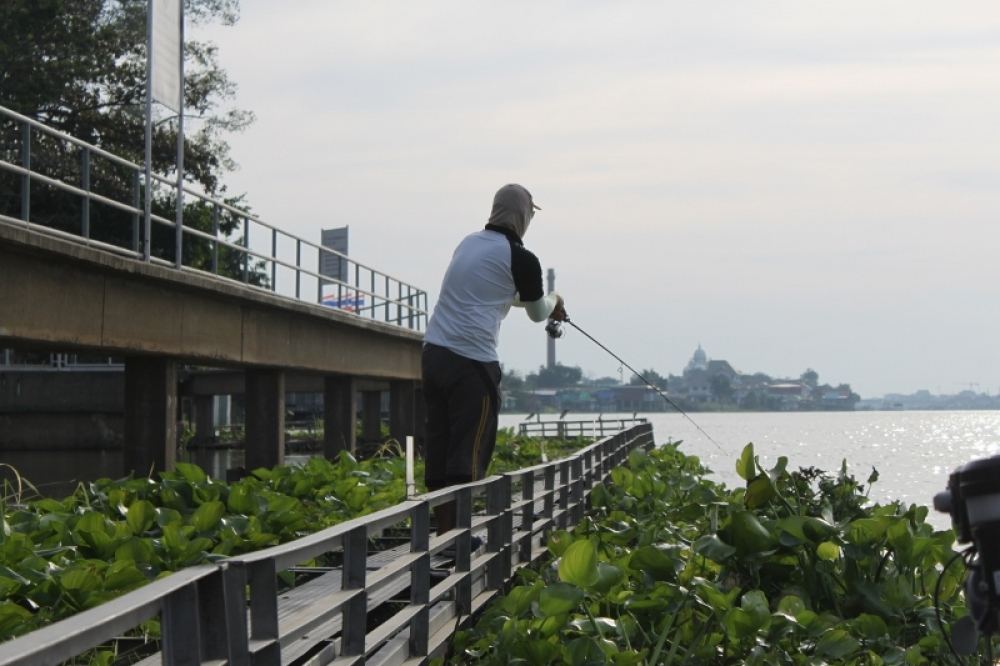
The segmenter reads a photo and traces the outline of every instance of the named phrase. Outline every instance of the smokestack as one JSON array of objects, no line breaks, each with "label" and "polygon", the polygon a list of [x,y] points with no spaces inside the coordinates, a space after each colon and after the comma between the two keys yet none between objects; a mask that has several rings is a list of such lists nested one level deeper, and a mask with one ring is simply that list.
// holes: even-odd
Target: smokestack
[{"label": "smokestack", "polygon": [[[547,369],[553,369],[556,364],[556,357],[555,346],[556,340],[546,334],[547,344]],[[555,274],[554,269],[549,268],[547,272],[547,284],[549,294],[555,290]]]}]

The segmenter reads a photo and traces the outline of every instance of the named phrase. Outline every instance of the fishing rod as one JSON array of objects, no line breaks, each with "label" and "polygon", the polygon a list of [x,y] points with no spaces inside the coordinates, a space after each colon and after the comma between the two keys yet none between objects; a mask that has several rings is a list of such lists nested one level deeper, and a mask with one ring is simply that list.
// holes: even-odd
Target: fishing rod
[{"label": "fishing rod", "polygon": [[[726,453],[725,449],[674,401],[668,395],[610,349],[568,318],[564,318],[563,322],[570,325],[614,358],[656,392],[672,407],[685,418],[704,436],[718,448],[721,452]],[[545,328],[550,337],[556,338],[561,337],[560,321],[550,319]]]}]

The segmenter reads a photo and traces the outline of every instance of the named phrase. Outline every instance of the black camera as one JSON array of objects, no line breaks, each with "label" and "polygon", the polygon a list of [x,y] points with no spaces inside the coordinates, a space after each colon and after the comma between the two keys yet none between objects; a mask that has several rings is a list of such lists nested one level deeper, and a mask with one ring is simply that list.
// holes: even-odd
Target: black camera
[{"label": "black camera", "polygon": [[1000,625],[1000,455],[973,461],[957,469],[949,476],[948,489],[934,496],[934,509],[950,514],[958,542],[973,544],[968,551],[969,575],[966,581],[966,599],[970,613],[969,617],[976,625],[969,637],[971,627],[955,627],[953,636],[957,647],[968,655],[975,650],[976,632],[988,635],[996,633]]}]

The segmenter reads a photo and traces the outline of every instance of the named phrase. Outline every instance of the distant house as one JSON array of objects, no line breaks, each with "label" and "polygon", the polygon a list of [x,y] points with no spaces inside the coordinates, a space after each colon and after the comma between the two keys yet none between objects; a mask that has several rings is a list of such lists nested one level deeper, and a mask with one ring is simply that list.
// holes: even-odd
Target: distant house
[{"label": "distant house", "polygon": [[672,376],[668,379],[668,389],[673,393],[691,402],[707,402],[711,400],[719,400],[721,396],[715,395],[715,388],[719,386],[720,378],[724,379],[721,385],[730,387],[729,394],[723,397],[731,399],[733,395],[732,389],[739,374],[727,360],[709,360],[700,343],[680,377]]},{"label": "distant house", "polygon": [[814,398],[816,402],[816,406],[823,410],[846,411],[854,410],[859,397],[853,393],[850,386],[845,383],[836,387],[825,385],[818,387],[814,392]]},{"label": "distant house", "polygon": [[777,400],[783,409],[797,409],[804,403],[809,401],[811,397],[811,388],[806,384],[799,382],[777,382],[767,386],[767,396]]}]

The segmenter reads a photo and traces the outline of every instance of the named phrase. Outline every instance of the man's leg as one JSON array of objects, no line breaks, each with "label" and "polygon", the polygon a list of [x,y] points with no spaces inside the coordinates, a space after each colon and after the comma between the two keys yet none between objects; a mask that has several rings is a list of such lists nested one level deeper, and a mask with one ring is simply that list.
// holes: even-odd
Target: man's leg
[{"label": "man's leg", "polygon": [[[448,405],[447,374],[446,369],[448,360],[445,350],[431,346],[424,348],[422,359],[422,391],[426,405],[425,482],[428,490],[437,490],[448,485],[446,470],[450,447],[451,427]],[[434,512],[438,536],[453,528],[455,520],[454,515],[454,502],[434,507]]]}]

